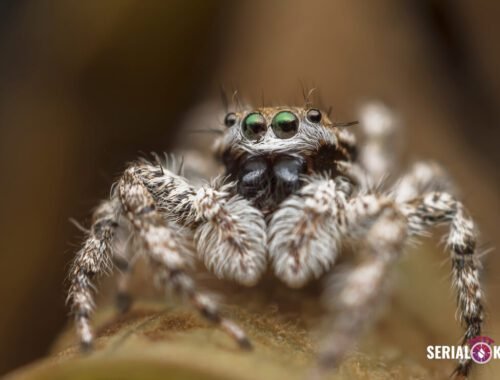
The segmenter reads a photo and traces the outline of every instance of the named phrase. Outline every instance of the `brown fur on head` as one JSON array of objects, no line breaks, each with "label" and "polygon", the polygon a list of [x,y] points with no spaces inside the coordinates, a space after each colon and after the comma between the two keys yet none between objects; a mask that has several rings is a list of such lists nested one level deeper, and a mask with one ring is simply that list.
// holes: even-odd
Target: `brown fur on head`
[{"label": "brown fur on head", "polygon": [[355,160],[355,138],[350,132],[332,123],[327,114],[315,108],[277,106],[279,107],[265,107],[230,113],[226,115],[224,122],[226,129],[216,143],[215,154],[223,163],[230,178],[238,181],[238,192],[244,197],[253,201],[255,205],[264,211],[271,211],[285,198],[302,185],[302,176],[328,171],[335,176],[337,163]]}]

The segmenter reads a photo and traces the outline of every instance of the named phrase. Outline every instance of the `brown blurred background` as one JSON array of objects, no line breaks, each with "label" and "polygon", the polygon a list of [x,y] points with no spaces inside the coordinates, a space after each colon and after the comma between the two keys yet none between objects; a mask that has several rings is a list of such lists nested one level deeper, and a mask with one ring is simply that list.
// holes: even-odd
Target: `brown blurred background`
[{"label": "brown blurred background", "polygon": [[[139,152],[162,151],[173,148],[183,119],[195,105],[212,98],[221,83],[231,88],[233,82],[247,99],[260,103],[261,91],[273,103],[300,101],[300,81],[319,88],[324,104],[331,105],[338,120],[352,119],[361,101],[375,98],[384,100],[398,112],[405,123],[407,159],[432,157],[447,166],[460,185],[467,205],[480,224],[485,246],[500,246],[497,222],[499,215],[499,166],[500,51],[498,47],[500,4],[490,1],[377,1],[221,1],[99,0],[85,1],[3,0],[0,4],[0,320],[0,374],[44,354],[66,321],[64,283],[66,268],[80,241],[81,235],[68,221],[71,216],[85,223],[98,199],[105,197],[114,178]],[[491,320],[488,331],[494,339],[500,308],[494,297],[499,288],[500,261],[494,251],[487,260],[485,275],[489,291]]]}]

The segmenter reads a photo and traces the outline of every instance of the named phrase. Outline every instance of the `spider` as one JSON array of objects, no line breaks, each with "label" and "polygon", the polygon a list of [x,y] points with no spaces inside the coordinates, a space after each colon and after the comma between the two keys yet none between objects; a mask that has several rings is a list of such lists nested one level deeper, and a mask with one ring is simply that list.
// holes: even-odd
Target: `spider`
[{"label": "spider", "polygon": [[[332,270],[345,244],[353,247],[359,261],[345,277],[335,293],[326,286],[323,297],[334,301],[336,313],[320,351],[317,368],[323,370],[337,367],[361,332],[371,323],[376,306],[382,301],[387,274],[401,256],[404,248],[411,239],[428,234],[431,228],[443,224],[448,226],[447,244],[451,257],[453,284],[456,289],[459,319],[465,330],[462,345],[480,334],[484,316],[479,275],[480,264],[476,250],[476,230],[443,169],[433,162],[418,162],[398,180],[389,181],[395,159],[391,151],[392,138],[397,125],[396,119],[383,104],[371,103],[362,110],[359,124],[364,134],[364,144],[358,147],[350,123],[333,123],[325,112],[308,104],[301,107],[268,107],[239,109],[226,114],[215,144],[215,155],[224,166],[225,175],[197,187],[165,161],[156,156],[154,160],[141,159],[131,164],[112,188],[110,197],[96,208],[86,240],[74,259],[69,274],[70,286],[68,296],[82,348],[90,348],[94,339],[89,319],[93,308],[93,279],[116,265],[125,273],[130,270],[135,253],[139,252],[148,259],[162,286],[178,294],[204,317],[230,335],[242,348],[251,349],[250,340],[237,324],[223,316],[214,300],[199,290],[190,274],[194,262],[200,262],[219,279],[230,280],[248,287],[254,286],[268,269],[290,288],[301,288],[314,279],[333,277]],[[472,360],[459,361],[455,371],[456,377],[466,377],[471,370]],[[126,309],[130,303],[124,286],[120,288],[121,308]]]}]

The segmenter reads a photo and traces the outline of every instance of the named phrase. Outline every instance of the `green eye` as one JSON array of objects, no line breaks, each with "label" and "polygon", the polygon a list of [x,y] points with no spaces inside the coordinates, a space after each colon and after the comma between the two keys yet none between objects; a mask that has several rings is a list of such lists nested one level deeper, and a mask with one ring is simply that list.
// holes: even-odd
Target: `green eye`
[{"label": "green eye", "polygon": [[293,137],[297,132],[299,124],[299,120],[295,114],[289,111],[280,111],[274,118],[272,122],[272,127],[275,134],[278,138],[287,139]]},{"label": "green eye", "polygon": [[242,131],[244,136],[248,139],[253,141],[257,140],[264,135],[267,129],[266,122],[265,118],[259,113],[251,113],[243,120],[242,127]]}]

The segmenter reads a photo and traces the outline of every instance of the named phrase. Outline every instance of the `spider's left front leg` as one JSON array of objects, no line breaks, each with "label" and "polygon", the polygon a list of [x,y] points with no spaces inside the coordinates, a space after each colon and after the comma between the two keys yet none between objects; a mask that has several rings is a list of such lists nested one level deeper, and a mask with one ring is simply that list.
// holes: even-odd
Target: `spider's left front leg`
[{"label": "spider's left front leg", "polygon": [[329,270],[333,265],[338,255],[340,243],[340,228],[345,222],[342,211],[353,189],[352,184],[341,176],[334,180],[326,177],[318,176],[309,178],[309,182],[295,194],[286,199],[273,214],[268,227],[268,249],[275,275],[293,289],[301,287],[311,280],[320,276]]},{"label": "spider's left front leg", "polygon": [[350,200],[343,211],[345,223],[342,227],[342,233],[343,237],[354,242],[359,241],[360,251],[362,262],[346,275],[338,293],[338,287],[331,287],[326,290],[325,297],[328,303],[332,300],[337,313],[320,353],[318,368],[318,373],[337,367],[347,352],[375,318],[374,314],[384,297],[384,288],[388,272],[391,268],[393,263],[400,257],[407,233],[406,221],[404,217],[390,200],[384,197],[372,195],[363,195]]},{"label": "spider's left front leg", "polygon": [[336,300],[339,313],[330,334],[320,354],[320,370],[335,367],[355,340],[373,318],[372,313],[381,299],[381,292],[387,272],[391,265],[399,256],[406,238],[406,220],[391,200],[385,197],[372,195],[364,195],[350,198],[353,190],[352,185],[343,178],[338,176],[335,180],[322,177],[315,177],[294,195],[285,200],[273,215],[269,225],[269,251],[275,275],[291,287],[299,287],[327,272],[334,265],[342,239],[360,240],[364,262],[348,275],[343,288],[340,294],[326,294],[328,298]]}]

